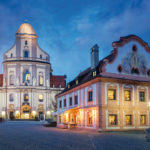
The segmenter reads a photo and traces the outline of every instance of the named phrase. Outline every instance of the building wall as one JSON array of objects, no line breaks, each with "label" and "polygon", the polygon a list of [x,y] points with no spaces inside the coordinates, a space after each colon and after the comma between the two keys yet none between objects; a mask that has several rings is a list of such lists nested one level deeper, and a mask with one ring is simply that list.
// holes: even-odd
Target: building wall
[{"label": "building wall", "polygon": [[[75,122],[67,121],[69,122],[64,121],[63,117],[64,118],[68,117],[69,114],[73,114],[78,116],[77,127],[87,128],[91,129],[95,129],[101,131],[112,130],[116,130],[139,129],[144,129],[149,127],[150,125],[150,85],[142,83],[124,83],[123,84],[121,80],[115,82],[115,80],[105,79],[103,82],[102,78],[100,83],[100,81],[93,84],[88,84],[83,87],[79,87],[71,90],[63,94],[63,96],[58,97],[57,100],[58,115],[57,117],[58,127],[64,127],[64,124],[69,124],[70,123],[75,124]],[[116,100],[108,100],[108,89],[110,89],[112,88],[116,89]],[[125,101],[124,98],[124,89],[129,89],[127,88],[131,89],[131,101]],[[75,105],[69,106],[69,97],[72,97],[74,102],[74,96],[78,94],[78,105]],[[109,121],[109,115],[116,115],[117,117],[117,124],[115,125],[111,125]],[[139,99],[139,91],[141,90],[145,92],[145,102],[140,102]],[[125,115],[132,115],[132,125],[126,125]],[[87,114],[92,111],[93,120],[93,124],[89,126],[88,125],[88,120]],[[88,103],[87,99],[88,91],[89,91],[92,90],[93,92],[93,101]],[[146,117],[146,124],[141,126],[140,122],[140,115],[145,115]],[[68,100],[67,101],[67,105],[68,106],[64,107],[64,99]],[[62,106],[60,109],[60,101],[62,101]],[[61,115],[61,120],[60,118]]]}]

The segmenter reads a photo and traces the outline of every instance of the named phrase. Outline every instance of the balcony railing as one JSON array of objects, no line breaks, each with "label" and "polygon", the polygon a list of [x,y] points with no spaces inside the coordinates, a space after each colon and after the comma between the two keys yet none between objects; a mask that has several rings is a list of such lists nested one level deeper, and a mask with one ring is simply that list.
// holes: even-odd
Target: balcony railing
[{"label": "balcony railing", "polygon": [[49,58],[44,59],[44,58],[30,57],[25,58],[27,57],[11,57],[13,58],[9,57],[4,57],[4,62],[7,61],[16,61],[14,60],[20,61],[18,60],[24,61],[22,60],[27,61],[36,61],[45,62],[49,63]]}]

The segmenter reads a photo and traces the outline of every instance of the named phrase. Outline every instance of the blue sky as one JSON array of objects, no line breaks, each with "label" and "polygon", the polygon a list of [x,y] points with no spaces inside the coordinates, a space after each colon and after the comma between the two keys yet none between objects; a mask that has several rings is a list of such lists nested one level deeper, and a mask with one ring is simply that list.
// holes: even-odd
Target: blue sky
[{"label": "blue sky", "polygon": [[114,0],[116,1],[108,0],[41,0],[0,0],[0,69],[0,73],[4,72],[3,71],[2,64],[3,57],[3,53],[12,46],[15,40],[15,33],[19,27],[25,21],[23,20],[28,19],[28,22],[32,25],[39,37],[38,42],[41,48],[45,50],[50,55],[50,59],[52,66],[53,70],[53,74],[62,75],[67,74],[67,81],[71,80],[81,71],[85,69],[90,66],[90,49],[93,45],[97,43],[101,49],[99,49],[100,59],[101,59],[110,53],[112,49],[112,42],[118,40],[119,40],[120,36],[125,36],[131,34],[135,34],[139,36],[144,40],[149,43],[150,35],[150,4],[149,0]]}]

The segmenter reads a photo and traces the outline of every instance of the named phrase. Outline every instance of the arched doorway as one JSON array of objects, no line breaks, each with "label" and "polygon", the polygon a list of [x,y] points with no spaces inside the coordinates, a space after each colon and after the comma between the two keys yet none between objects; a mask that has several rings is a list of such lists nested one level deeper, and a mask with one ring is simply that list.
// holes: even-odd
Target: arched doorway
[{"label": "arched doorway", "polygon": [[31,107],[30,106],[26,104],[27,105],[23,105],[21,108],[21,119],[30,119]]}]

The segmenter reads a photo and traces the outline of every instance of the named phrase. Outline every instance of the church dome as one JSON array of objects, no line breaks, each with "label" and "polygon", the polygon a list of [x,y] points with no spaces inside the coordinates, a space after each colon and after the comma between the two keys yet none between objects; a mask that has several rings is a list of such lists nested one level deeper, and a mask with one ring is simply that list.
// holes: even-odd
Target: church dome
[{"label": "church dome", "polygon": [[22,23],[16,33],[16,35],[26,35],[37,36],[36,33],[31,25],[27,23],[23,23],[23,25]]}]

